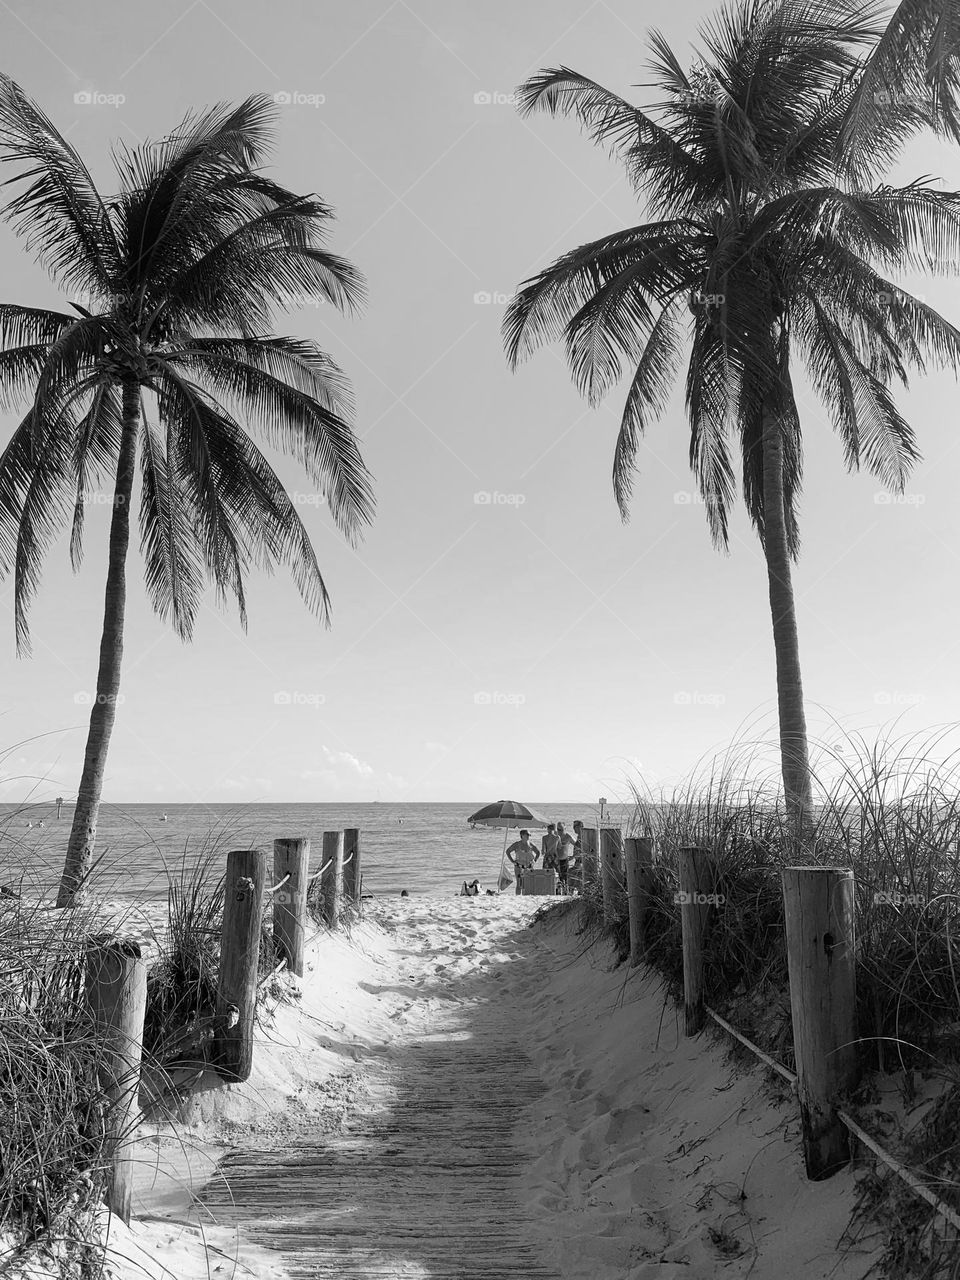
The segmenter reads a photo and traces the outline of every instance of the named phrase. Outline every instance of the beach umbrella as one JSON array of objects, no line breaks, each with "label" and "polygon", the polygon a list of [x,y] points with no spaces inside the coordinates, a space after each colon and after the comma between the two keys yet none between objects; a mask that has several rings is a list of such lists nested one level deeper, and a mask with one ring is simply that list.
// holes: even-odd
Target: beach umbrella
[{"label": "beach umbrella", "polygon": [[498,879],[498,892],[503,888],[502,881],[504,877],[505,859],[509,829],[538,827],[546,828],[549,822],[525,805],[515,801],[501,800],[484,806],[468,818],[468,822],[472,827],[504,828],[504,842]]}]

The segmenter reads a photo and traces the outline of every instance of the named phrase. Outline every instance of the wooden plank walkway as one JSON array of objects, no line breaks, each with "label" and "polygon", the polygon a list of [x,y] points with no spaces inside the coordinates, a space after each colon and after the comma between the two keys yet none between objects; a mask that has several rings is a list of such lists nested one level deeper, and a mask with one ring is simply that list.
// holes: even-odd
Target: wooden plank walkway
[{"label": "wooden plank walkway", "polygon": [[524,1051],[512,1018],[499,1016],[497,1003],[474,998],[424,1010],[392,1053],[366,1061],[367,1096],[345,1119],[343,1130],[335,1134],[307,1133],[282,1149],[239,1152],[226,1159],[202,1199],[218,1223],[239,1225],[257,1243],[277,1250],[292,1277],[449,1280],[557,1280],[557,1273],[541,1262],[541,1247],[520,1193],[526,1166],[512,1135],[522,1110],[541,1094],[544,1084]]}]

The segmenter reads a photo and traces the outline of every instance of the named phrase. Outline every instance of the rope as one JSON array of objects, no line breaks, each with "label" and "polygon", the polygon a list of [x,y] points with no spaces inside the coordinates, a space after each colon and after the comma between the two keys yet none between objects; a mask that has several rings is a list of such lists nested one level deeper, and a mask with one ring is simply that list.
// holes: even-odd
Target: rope
[{"label": "rope", "polygon": [[310,883],[314,880],[323,875],[323,874],[333,862],[333,859],[328,859],[315,874],[308,878],[307,883]]},{"label": "rope", "polygon": [[[868,1148],[949,1223],[960,1231],[960,1216],[940,1200],[916,1177],[903,1165],[887,1152],[844,1111],[836,1110],[837,1117],[851,1133]],[[750,1041],[710,1008],[705,1005],[705,1011],[711,1018],[788,1082],[795,1085],[798,1077],[782,1064],[772,1058]]]},{"label": "rope", "polygon": [[272,894],[281,888],[290,878],[291,873],[288,872],[284,878],[266,892]]},{"label": "rope", "polygon": [[342,866],[345,867],[352,861],[355,855],[356,850],[353,850],[347,858],[343,861]]},{"label": "rope", "polygon": [[910,1187],[956,1228],[960,1231],[960,1216],[936,1197],[928,1188],[907,1169],[886,1152],[861,1128],[845,1112],[837,1110],[836,1114],[843,1124],[862,1142],[868,1147]]},{"label": "rope", "polygon": [[708,1007],[704,1008],[710,1017],[742,1044],[753,1052],[767,1065],[790,1083],[795,1085],[798,1077],[783,1065],[775,1060],[747,1039],[721,1017]]}]

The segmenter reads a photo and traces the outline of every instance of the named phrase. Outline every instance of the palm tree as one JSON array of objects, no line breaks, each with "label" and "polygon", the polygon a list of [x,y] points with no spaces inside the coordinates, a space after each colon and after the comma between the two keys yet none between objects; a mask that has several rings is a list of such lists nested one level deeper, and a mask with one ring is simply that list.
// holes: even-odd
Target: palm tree
[{"label": "palm tree", "polygon": [[139,522],[146,583],[152,605],[184,641],[191,638],[206,581],[214,584],[219,602],[233,595],[246,626],[244,582],[251,565],[269,569],[286,563],[309,610],[329,622],[329,597],[310,539],[287,492],[242,422],[253,428],[268,445],[293,456],[325,496],[337,527],[352,541],[373,515],[372,489],[351,426],[350,386],[332,359],[310,341],[270,334],[271,308],[295,296],[322,298],[341,310],[354,308],[362,299],[363,281],[351,265],[324,248],[331,209],[317,197],[293,194],[260,170],[272,140],[273,102],[260,96],[188,117],[168,139],[116,153],[120,194],[102,198],[78,154],[14,82],[0,80],[0,155],[15,170],[5,216],[68,296],[73,313],[0,304],[0,390],[4,408],[20,400],[27,410],[0,459],[0,571],[14,576],[17,653],[29,652],[28,612],[50,544],[68,524],[73,568],[80,565],[85,503],[96,486],[110,484],[113,490],[103,628],[96,689],[58,905],[79,902],[92,859],[105,766],[120,685],[131,505],[139,463]]},{"label": "palm tree", "polygon": [[776,661],[781,760],[785,797],[797,839],[805,832],[811,809],[811,787],[792,571],[799,549],[797,502],[802,477],[801,423],[792,375],[801,362],[842,440],[849,468],[864,464],[888,486],[900,490],[917,455],[913,431],[898,410],[888,387],[928,359],[956,368],[960,357],[960,332],[924,303],[897,288],[883,273],[915,261],[933,267],[937,251],[956,255],[960,242],[960,199],[923,185],[862,191],[846,187],[835,160],[838,134],[856,82],[858,49],[876,33],[841,3],[748,0],[702,29],[705,53],[688,74],[660,34],[650,36],[651,71],[664,100],[648,113],[568,67],[543,70],[519,87],[519,110],[575,115],[594,141],[616,154],[653,219],[573,249],[521,285],[504,318],[504,339],[512,368],[541,344],[563,338],[573,381],[595,406],[628,368],[632,374],[614,455],[613,482],[622,517],[626,521],[637,452],[646,426],[663,414],[687,350],[685,385],[691,459],[715,545],[727,549],[728,513],[736,491],[729,436],[739,436],[743,497],[765,555]]},{"label": "palm tree", "polygon": [[955,0],[900,0],[886,21],[885,28],[868,53],[849,104],[840,138],[841,150],[857,176],[879,172],[896,157],[903,142],[918,129],[927,127],[960,140],[960,7]]}]

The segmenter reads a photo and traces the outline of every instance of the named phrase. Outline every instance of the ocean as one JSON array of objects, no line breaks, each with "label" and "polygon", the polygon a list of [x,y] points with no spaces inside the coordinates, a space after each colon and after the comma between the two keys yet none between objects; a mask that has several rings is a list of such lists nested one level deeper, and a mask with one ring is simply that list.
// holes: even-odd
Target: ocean
[{"label": "ocean", "polygon": [[[106,804],[101,807],[92,891],[99,896],[130,900],[153,901],[166,899],[169,874],[176,877],[208,856],[219,872],[230,849],[264,847],[270,854],[275,837],[307,837],[311,840],[310,872],[320,869],[322,832],[356,826],[361,832],[363,892],[386,896],[400,893],[445,895],[458,893],[463,881],[479,880],[482,888],[495,888],[504,840],[502,830],[470,830],[466,818],[488,801],[480,802],[208,805]],[[16,888],[23,876],[24,887],[50,894],[58,884],[74,809],[65,803],[59,821],[53,803],[0,806],[0,883]],[[589,826],[598,824],[599,812],[596,804],[529,804],[548,821],[563,821],[569,828],[577,817]],[[605,822],[629,821],[632,806],[607,805]],[[537,844],[542,832],[530,832]]]}]

